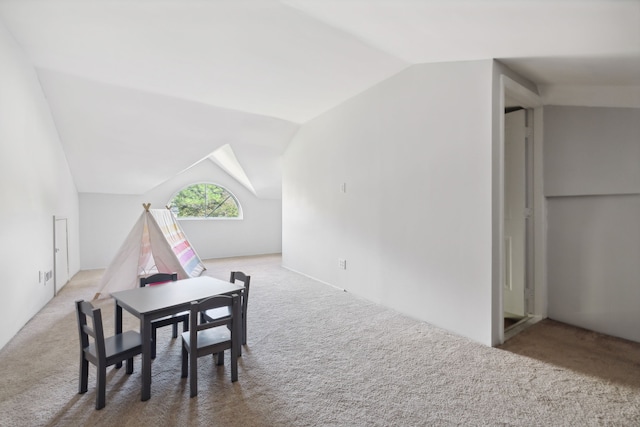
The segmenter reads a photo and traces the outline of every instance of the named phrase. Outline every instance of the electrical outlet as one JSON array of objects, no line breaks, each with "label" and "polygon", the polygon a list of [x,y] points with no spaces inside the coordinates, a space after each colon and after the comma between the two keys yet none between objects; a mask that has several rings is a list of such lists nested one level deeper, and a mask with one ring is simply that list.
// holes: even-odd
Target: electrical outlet
[{"label": "electrical outlet", "polygon": [[346,259],[339,259],[339,267],[342,269],[346,270],[347,266],[346,268]]}]

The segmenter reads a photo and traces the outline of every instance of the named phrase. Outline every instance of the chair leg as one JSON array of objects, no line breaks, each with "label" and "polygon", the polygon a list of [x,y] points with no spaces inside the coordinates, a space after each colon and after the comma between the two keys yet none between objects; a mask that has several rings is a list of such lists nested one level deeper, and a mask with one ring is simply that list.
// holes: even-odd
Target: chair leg
[{"label": "chair leg", "polygon": [[223,351],[217,353],[217,361],[216,365],[220,366],[224,365],[224,353]]},{"label": "chair leg", "polygon": [[182,366],[181,377],[185,379],[188,375],[188,360],[189,354],[183,345],[182,352]]},{"label": "chair leg", "polygon": [[238,358],[240,345],[235,343],[236,342],[232,342],[231,349],[230,361],[231,367],[231,381],[235,383],[238,379],[238,371],[237,360]]},{"label": "chair leg", "polygon": [[178,334],[177,322],[172,324],[172,338],[177,338]]},{"label": "chair leg", "polygon": [[247,324],[246,317],[243,313],[242,318],[242,322],[243,330],[242,335],[243,333],[242,344],[245,345],[246,345],[247,341]]},{"label": "chair leg", "polygon": [[106,397],[106,366],[100,366],[97,370],[96,395],[96,411],[105,407]]},{"label": "chair leg", "polygon": [[156,328],[152,326],[152,330],[151,339],[152,339],[151,346],[151,359],[155,359],[156,358],[156,354],[157,328]]},{"label": "chair leg", "polygon": [[189,355],[189,361],[190,367],[189,365],[190,385],[190,397],[194,397],[198,395],[197,384],[197,349],[193,348]]},{"label": "chair leg", "polygon": [[[238,357],[241,357],[242,355],[242,349],[240,344],[238,344]],[[229,327],[231,331],[231,325],[227,326]],[[244,327],[243,330],[244,332]]]},{"label": "chair leg", "polygon": [[126,360],[126,374],[132,374],[134,369],[133,360],[133,358],[130,358]]},{"label": "chair leg", "polygon": [[80,360],[79,385],[78,394],[86,393],[88,389],[88,373],[89,363],[84,357],[84,355],[81,351]]}]

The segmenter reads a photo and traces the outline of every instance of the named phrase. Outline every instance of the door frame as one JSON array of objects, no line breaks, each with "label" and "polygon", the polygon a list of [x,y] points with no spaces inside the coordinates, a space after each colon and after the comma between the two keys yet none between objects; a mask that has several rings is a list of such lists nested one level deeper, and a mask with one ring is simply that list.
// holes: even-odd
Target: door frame
[{"label": "door frame", "polygon": [[[502,289],[504,316],[508,313],[526,317],[533,309],[533,292],[526,292],[532,289],[532,275],[530,270],[533,265],[532,250],[533,237],[532,232],[533,218],[526,215],[526,209],[533,206],[532,192],[533,188],[532,133],[528,131],[532,122],[532,110],[519,106],[511,111],[506,108],[504,113],[505,127],[505,200],[505,281]],[[521,115],[522,121],[518,120],[517,129],[511,129],[512,139],[517,132],[517,140],[508,140],[506,123],[516,115]],[[510,196],[514,196],[523,204],[517,206],[516,211],[512,210],[514,206],[509,207]],[[520,299],[513,311],[507,309],[509,299],[513,303],[516,296]],[[517,188],[509,185],[508,178],[522,179]],[[509,171],[523,175],[510,177]],[[507,147],[511,147],[511,156],[507,155]],[[517,284],[517,290],[512,289],[513,282]],[[509,240],[508,233],[509,228],[510,233],[514,233]],[[509,188],[519,194],[509,193]],[[514,270],[514,265],[522,267]],[[517,223],[517,230],[512,227]],[[514,152],[519,154],[514,157]],[[518,237],[523,238],[520,242]],[[510,299],[507,294],[511,295]]]},{"label": "door frame", "polygon": [[543,121],[542,100],[537,94],[505,75],[500,75],[499,120],[499,157],[498,171],[499,181],[498,185],[499,199],[497,229],[498,236],[494,241],[498,246],[497,256],[498,280],[493,291],[498,293],[498,304],[494,305],[492,312],[494,340],[494,344],[503,344],[505,339],[503,318],[504,314],[503,288],[505,281],[504,213],[505,197],[504,191],[505,179],[505,117],[504,113],[507,98],[515,101],[521,106],[529,110],[529,125],[533,130],[532,147],[532,181],[533,191],[532,200],[533,204],[532,209],[533,229],[531,233],[532,241],[526,243],[531,253],[528,261],[534,264],[528,267],[530,284],[534,294],[532,314],[535,321],[547,317],[546,249],[546,203],[543,190]]},{"label": "door frame", "polygon": [[57,235],[57,229],[56,225],[58,221],[64,221],[65,225],[65,233],[64,237],[65,241],[66,259],[67,281],[59,287],[62,288],[69,280],[70,271],[69,270],[69,258],[68,245],[69,241],[68,236],[68,219],[65,217],[56,217],[54,214],[53,219],[53,287],[53,296],[56,296],[59,290],[58,285],[57,256],[57,247],[58,239],[61,237]]}]

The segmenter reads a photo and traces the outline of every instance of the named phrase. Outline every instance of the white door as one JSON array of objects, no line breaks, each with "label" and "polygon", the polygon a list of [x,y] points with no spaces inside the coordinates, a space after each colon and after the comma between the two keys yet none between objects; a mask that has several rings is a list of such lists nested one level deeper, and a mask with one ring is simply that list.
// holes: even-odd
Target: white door
[{"label": "white door", "polygon": [[69,278],[68,253],[68,241],[67,218],[54,218],[55,225],[54,246],[55,270],[54,295],[68,282]]},{"label": "white door", "polygon": [[504,313],[519,316],[525,316],[526,239],[526,115],[526,110],[519,110],[505,114],[505,223],[504,227],[505,231],[505,276],[503,292]]}]

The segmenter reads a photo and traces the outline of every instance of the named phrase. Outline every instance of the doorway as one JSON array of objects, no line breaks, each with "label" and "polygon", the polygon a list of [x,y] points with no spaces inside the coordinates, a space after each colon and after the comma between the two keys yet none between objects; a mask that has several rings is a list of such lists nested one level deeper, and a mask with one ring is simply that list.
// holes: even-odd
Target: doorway
[{"label": "doorway", "polygon": [[68,245],[68,227],[67,218],[58,218],[54,216],[54,297],[69,280],[69,268]]},{"label": "doorway", "polygon": [[532,251],[532,168],[532,144],[531,111],[519,106],[510,105],[505,108],[504,129],[504,245],[503,313],[504,329],[505,333],[526,322],[532,311],[533,290],[531,281]]},{"label": "doorway", "polygon": [[[492,289],[496,304],[492,310],[492,332],[494,345],[499,345],[516,334],[546,317],[547,308],[546,259],[546,201],[543,190],[543,104],[538,94],[503,74],[500,78],[501,86],[499,108],[496,112],[499,117],[499,142],[496,159],[498,166],[496,170],[496,201],[494,208],[496,223],[494,262],[496,274]],[[512,128],[516,140],[523,141],[524,148],[518,146],[514,155],[507,140],[507,127]],[[513,218],[518,213],[517,225],[508,224],[507,217]],[[508,318],[505,326],[505,313],[517,315],[514,319]],[[514,231],[506,231],[509,226],[514,226],[518,234],[514,239]],[[507,196],[511,190],[516,196]],[[516,277],[523,285],[517,284]]]}]

